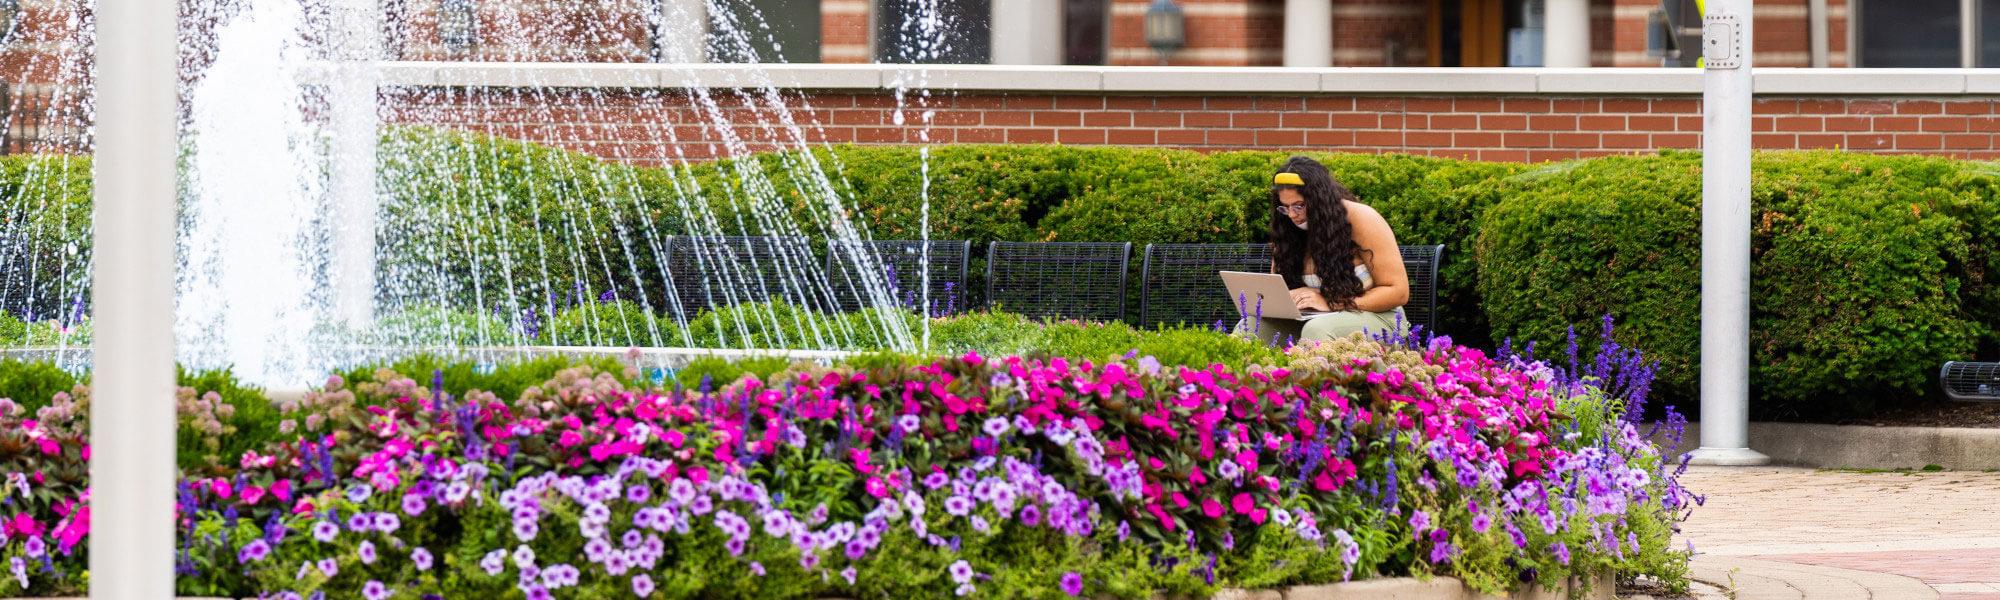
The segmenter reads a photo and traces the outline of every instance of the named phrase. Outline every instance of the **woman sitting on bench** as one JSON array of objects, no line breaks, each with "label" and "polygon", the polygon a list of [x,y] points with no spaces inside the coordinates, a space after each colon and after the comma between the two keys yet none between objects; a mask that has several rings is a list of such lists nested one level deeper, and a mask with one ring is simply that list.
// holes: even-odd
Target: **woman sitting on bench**
[{"label": "woman sitting on bench", "polygon": [[1294,303],[1303,311],[1328,311],[1302,320],[1264,318],[1260,324],[1247,317],[1238,326],[1239,333],[1255,333],[1264,339],[1331,340],[1362,331],[1378,333],[1393,329],[1406,334],[1409,325],[1401,310],[1410,297],[1409,282],[1394,233],[1381,215],[1334,179],[1324,166],[1308,157],[1294,156],[1273,177],[1270,195],[1273,211],[1270,234],[1274,272],[1284,277]]}]

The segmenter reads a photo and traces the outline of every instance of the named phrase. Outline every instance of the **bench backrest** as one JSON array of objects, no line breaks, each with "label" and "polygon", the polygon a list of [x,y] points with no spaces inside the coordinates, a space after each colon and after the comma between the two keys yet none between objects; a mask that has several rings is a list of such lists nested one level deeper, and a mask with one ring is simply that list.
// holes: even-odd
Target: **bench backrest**
[{"label": "bench backrest", "polygon": [[[867,304],[863,274],[856,272],[865,263],[888,275],[891,295],[897,306],[914,309],[923,303],[924,252],[927,244],[930,297],[930,308],[926,313],[935,316],[950,314],[968,309],[966,283],[971,243],[963,240],[875,240],[863,242],[858,249],[838,242],[829,244],[825,268],[837,305],[844,311],[858,310]],[[856,251],[868,253],[866,261],[856,260]]]},{"label": "bench backrest", "polygon": [[776,299],[812,307],[814,268],[818,262],[806,238],[794,236],[674,236],[668,240],[666,254],[669,294],[664,310],[679,310],[689,319],[702,310]]},{"label": "bench backrest", "polygon": [[[1237,319],[1237,308],[1228,301],[1225,287],[1216,273],[1223,270],[1270,272],[1271,253],[1268,244],[1152,244],[1145,247],[1141,279],[1143,284],[1139,323],[1144,326],[1183,324],[1210,327],[1219,320],[1230,326]],[[1403,311],[1412,325],[1430,331],[1435,327],[1437,275],[1444,247],[1440,245],[1407,245],[1399,246],[1411,288],[1410,298]]]},{"label": "bench backrest", "polygon": [[1122,318],[1131,243],[1059,242],[1039,243],[995,242],[989,247],[985,296],[989,307],[1036,318],[1068,318],[1115,322]]}]

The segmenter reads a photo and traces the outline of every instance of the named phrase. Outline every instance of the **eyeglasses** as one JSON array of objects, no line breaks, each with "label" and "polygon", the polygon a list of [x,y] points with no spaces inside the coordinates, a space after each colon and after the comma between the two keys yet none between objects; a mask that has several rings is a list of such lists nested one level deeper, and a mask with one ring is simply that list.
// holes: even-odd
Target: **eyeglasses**
[{"label": "eyeglasses", "polygon": [[1306,212],[1306,206],[1302,204],[1296,205],[1282,205],[1275,207],[1275,211],[1280,214],[1291,216],[1304,215]]}]

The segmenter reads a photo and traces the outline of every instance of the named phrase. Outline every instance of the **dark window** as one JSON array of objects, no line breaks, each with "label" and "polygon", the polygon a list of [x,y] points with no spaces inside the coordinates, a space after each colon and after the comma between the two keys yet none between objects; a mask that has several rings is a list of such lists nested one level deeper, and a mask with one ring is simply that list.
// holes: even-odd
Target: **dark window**
[{"label": "dark window", "polygon": [[1979,54],[1979,67],[2000,66],[2000,0],[1981,0],[1979,7]]},{"label": "dark window", "polygon": [[880,0],[876,14],[876,46],[874,54],[877,62],[890,63],[962,64],[990,64],[990,0]]},{"label": "dark window", "polygon": [[708,50],[710,60],[722,63],[811,63],[820,61],[821,36],[820,0],[726,0],[712,5]]},{"label": "dark window", "polygon": [[1064,0],[1064,65],[1103,65],[1108,63],[1108,37],[1110,14],[1110,0]]},{"label": "dark window", "polygon": [[1959,0],[1875,0],[1855,3],[1853,21],[1856,27],[1858,67],[1961,67],[1961,31],[1962,23]]}]

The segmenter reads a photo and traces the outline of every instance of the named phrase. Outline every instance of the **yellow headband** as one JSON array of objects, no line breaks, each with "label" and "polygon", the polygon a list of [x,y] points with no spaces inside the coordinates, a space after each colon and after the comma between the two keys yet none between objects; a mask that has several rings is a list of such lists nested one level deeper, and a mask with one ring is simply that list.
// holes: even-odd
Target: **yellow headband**
[{"label": "yellow headband", "polygon": [[1303,186],[1304,184],[1302,179],[1297,173],[1283,172],[1275,175],[1273,182],[1274,185],[1286,185]]}]

